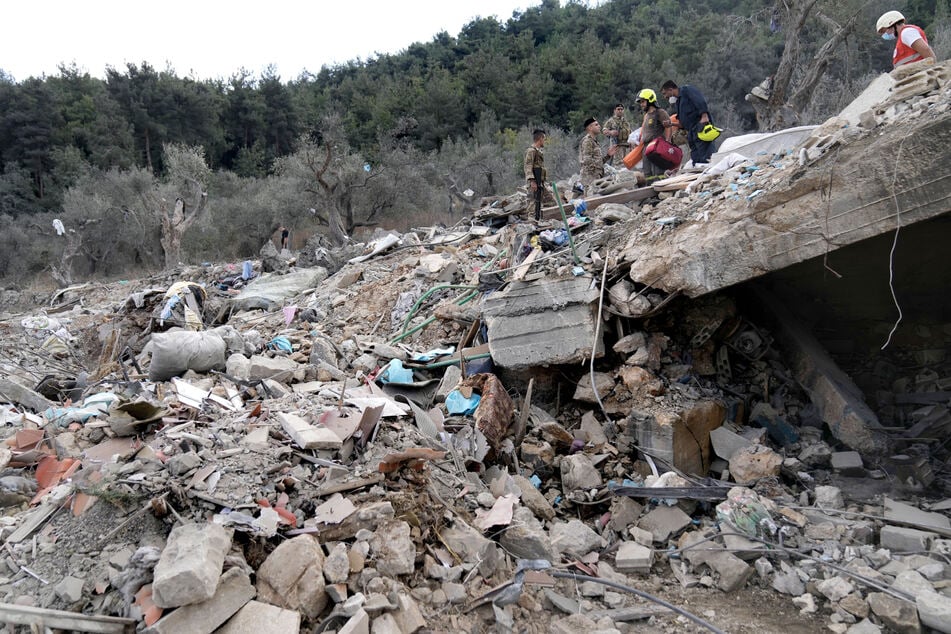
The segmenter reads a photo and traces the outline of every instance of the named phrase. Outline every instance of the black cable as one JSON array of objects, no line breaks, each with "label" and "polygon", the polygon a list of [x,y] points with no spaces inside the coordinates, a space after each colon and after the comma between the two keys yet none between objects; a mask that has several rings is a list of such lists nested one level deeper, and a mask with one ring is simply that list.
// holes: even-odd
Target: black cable
[{"label": "black cable", "polygon": [[716,634],[725,634],[724,632],[708,622],[685,610],[647,593],[632,587],[604,579],[571,573],[558,571],[552,571],[548,573],[553,577],[571,579],[582,582],[590,581],[602,584],[610,587],[628,592],[640,597],[646,599],[671,610]]}]

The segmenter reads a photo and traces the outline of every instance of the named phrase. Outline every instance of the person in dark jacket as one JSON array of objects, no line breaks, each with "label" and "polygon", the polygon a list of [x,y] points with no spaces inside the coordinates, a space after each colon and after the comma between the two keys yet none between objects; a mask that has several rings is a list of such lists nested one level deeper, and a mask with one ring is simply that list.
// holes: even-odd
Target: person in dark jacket
[{"label": "person in dark jacket", "polygon": [[706,100],[700,91],[695,87],[688,85],[681,87],[671,80],[667,80],[661,87],[661,93],[675,109],[680,125],[687,131],[692,163],[695,165],[708,163],[714,151],[714,143],[710,141],[703,141],[697,135],[707,124],[712,122]]}]

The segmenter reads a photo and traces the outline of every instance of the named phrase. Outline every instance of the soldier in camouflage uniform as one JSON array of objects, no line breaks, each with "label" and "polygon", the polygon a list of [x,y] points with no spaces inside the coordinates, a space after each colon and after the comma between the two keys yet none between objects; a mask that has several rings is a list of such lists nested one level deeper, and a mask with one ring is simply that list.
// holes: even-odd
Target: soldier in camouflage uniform
[{"label": "soldier in camouflage uniform", "polygon": [[535,129],[533,133],[533,143],[526,151],[524,159],[524,171],[529,193],[529,201],[527,210],[529,214],[534,213],[536,220],[540,219],[540,209],[542,205],[551,205],[555,204],[554,198],[547,186],[547,171],[544,164],[544,155],[542,150],[547,136],[545,130]]},{"label": "soldier in camouflage uniform", "polygon": [[588,118],[584,124],[586,133],[580,143],[579,156],[581,183],[587,196],[590,184],[604,176],[604,163],[614,156],[618,146],[610,147],[606,156],[602,151],[597,138],[601,131],[600,123],[595,118]]},{"label": "soldier in camouflage uniform", "polygon": [[617,150],[613,157],[612,165],[618,168],[623,167],[623,157],[629,152],[630,148],[628,138],[631,134],[632,128],[630,124],[624,116],[624,105],[619,103],[614,107],[614,115],[607,120],[603,127],[603,134],[608,137],[610,146],[617,145]]}]

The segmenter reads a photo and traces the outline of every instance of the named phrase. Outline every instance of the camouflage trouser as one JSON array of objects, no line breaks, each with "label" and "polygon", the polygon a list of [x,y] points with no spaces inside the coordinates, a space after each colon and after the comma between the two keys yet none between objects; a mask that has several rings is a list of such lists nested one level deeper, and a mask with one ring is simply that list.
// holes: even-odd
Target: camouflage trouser
[{"label": "camouflage trouser", "polygon": [[[546,184],[541,190],[541,207],[543,208],[556,205],[557,204],[551,190]],[[529,195],[526,210],[529,216],[533,217],[535,212],[536,200],[536,192],[532,192],[529,187]]]},{"label": "camouflage trouser", "polygon": [[612,166],[618,169],[626,167],[623,162],[623,158],[629,153],[631,148],[627,143],[617,145],[617,150],[611,160]]}]

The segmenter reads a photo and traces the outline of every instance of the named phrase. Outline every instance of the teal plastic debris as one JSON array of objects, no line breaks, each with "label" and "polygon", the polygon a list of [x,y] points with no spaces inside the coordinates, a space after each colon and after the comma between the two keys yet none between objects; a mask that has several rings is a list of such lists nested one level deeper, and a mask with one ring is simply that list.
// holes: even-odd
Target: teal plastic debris
[{"label": "teal plastic debris", "polygon": [[277,336],[270,341],[267,346],[268,348],[273,349],[280,350],[288,353],[292,352],[292,346],[290,341],[287,337],[281,336]]},{"label": "teal plastic debris", "polygon": [[480,394],[473,393],[471,397],[467,398],[458,390],[454,390],[447,395],[445,403],[447,410],[450,415],[469,415],[475,412],[481,400]]},{"label": "teal plastic debris", "polygon": [[377,379],[383,383],[390,383],[411,384],[414,380],[412,370],[404,367],[400,359],[392,359],[380,373]]}]

